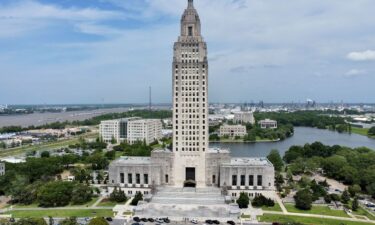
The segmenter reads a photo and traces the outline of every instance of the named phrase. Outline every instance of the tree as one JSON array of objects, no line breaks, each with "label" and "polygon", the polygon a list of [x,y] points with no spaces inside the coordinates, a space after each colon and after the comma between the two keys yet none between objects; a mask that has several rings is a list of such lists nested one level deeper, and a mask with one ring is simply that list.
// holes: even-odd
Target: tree
[{"label": "tree", "polygon": [[140,200],[143,200],[143,196],[141,192],[137,192],[132,201],[131,200],[131,205],[136,206]]},{"label": "tree", "polygon": [[271,162],[273,165],[275,169],[275,170],[280,172],[281,171],[284,164],[282,159],[278,150],[274,149],[268,154],[268,156],[267,157],[270,162],[271,160]]},{"label": "tree", "polygon": [[255,196],[251,203],[252,203],[252,206],[257,207],[267,206],[268,207],[273,207],[275,204],[273,200],[269,198],[264,197],[261,193],[260,195]]},{"label": "tree", "polygon": [[375,136],[375,126],[371,127],[368,131],[368,135],[371,136]]},{"label": "tree", "polygon": [[38,192],[38,200],[40,204],[40,206],[45,207],[50,207],[63,206],[68,205],[71,200],[72,196],[72,192],[75,185],[71,182],[55,181],[48,183],[41,187],[39,191]]},{"label": "tree", "polygon": [[90,201],[92,197],[92,190],[89,186],[82,184],[77,184],[74,188],[72,192],[72,203],[75,204],[83,204]]},{"label": "tree", "polygon": [[237,202],[237,203],[239,206],[239,208],[248,208],[249,202],[250,202],[249,198],[247,194],[243,192],[241,192],[239,197],[236,202]]},{"label": "tree", "polygon": [[309,189],[301,189],[303,190],[299,190],[294,197],[295,201],[295,207],[299,209],[306,210],[310,210],[312,206],[312,194]]},{"label": "tree", "polygon": [[48,151],[43,151],[41,154],[41,158],[49,158],[50,156],[50,152]]},{"label": "tree", "polygon": [[91,219],[89,223],[87,224],[90,225],[109,225],[107,221],[102,217],[98,217]]},{"label": "tree", "polygon": [[17,225],[47,225],[46,221],[42,218],[23,218],[25,219],[21,219],[13,224]]},{"label": "tree", "polygon": [[108,160],[114,160],[116,155],[116,151],[112,150],[110,151],[109,151],[105,153],[105,158],[106,156]]},{"label": "tree", "polygon": [[118,188],[116,186],[111,194],[110,193],[109,200],[111,201],[121,203],[119,202],[124,202],[128,199],[127,198],[124,191],[116,189]]},{"label": "tree", "polygon": [[355,197],[352,203],[352,209],[353,211],[357,211],[359,207],[358,199],[359,198]]},{"label": "tree", "polygon": [[350,195],[348,191],[349,190],[344,190],[344,192],[342,194],[341,199],[342,203],[347,204],[350,200]]},{"label": "tree", "polygon": [[355,197],[355,195],[361,191],[361,187],[357,184],[353,184],[355,185],[349,186],[348,190],[350,194],[351,197]]},{"label": "tree", "polygon": [[77,221],[76,217],[69,217],[71,218],[66,218],[60,222],[60,225],[79,225],[79,223]]}]

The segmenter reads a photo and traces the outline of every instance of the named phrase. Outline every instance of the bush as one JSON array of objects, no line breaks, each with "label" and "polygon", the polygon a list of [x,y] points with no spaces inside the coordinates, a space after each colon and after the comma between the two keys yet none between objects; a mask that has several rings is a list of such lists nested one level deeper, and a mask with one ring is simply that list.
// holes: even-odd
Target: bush
[{"label": "bush", "polygon": [[89,223],[87,224],[90,225],[109,225],[107,221],[102,217],[98,217],[91,219]]},{"label": "bush", "polygon": [[135,206],[137,205],[139,201],[143,200],[143,196],[141,192],[137,192],[131,203],[131,205]]},{"label": "bush", "polygon": [[111,201],[121,203],[119,202],[124,202],[128,199],[127,198],[125,194],[124,191],[116,189],[118,188],[116,186],[115,188],[111,194],[110,195],[109,200]]},{"label": "bush", "polygon": [[273,200],[269,198],[264,197],[261,193],[260,195],[256,196],[252,201],[252,206],[257,207],[267,206],[268,207],[273,207],[275,204]]},{"label": "bush", "polygon": [[299,209],[306,210],[310,210],[312,206],[312,194],[309,189],[303,189],[299,191],[298,191],[294,197],[295,201],[295,207]]},{"label": "bush", "polygon": [[239,206],[239,208],[248,208],[249,203],[250,201],[248,195],[246,193],[242,192],[237,200],[238,201],[236,201]]},{"label": "bush", "polygon": [[368,135],[373,136],[375,136],[375,126],[371,127],[368,131]]}]

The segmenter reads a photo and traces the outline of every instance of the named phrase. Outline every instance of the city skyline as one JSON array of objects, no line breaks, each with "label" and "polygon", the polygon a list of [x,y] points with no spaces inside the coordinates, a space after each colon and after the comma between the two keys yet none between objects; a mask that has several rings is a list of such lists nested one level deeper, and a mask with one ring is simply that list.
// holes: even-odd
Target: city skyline
[{"label": "city skyline", "polygon": [[[170,79],[173,35],[179,31],[179,17],[185,6],[186,1],[127,1],[105,0],[85,2],[67,1],[6,1],[0,3],[0,59],[1,75],[0,102],[10,104],[115,103],[140,103],[148,101],[148,87],[153,86],[153,102],[171,102],[172,86]],[[322,102],[375,102],[375,96],[370,95],[374,77],[375,44],[373,40],[374,33],[371,22],[375,19],[371,13],[372,1],[341,2],[337,1],[291,2],[285,4],[275,1],[217,1],[201,0],[194,2],[205,16],[202,26],[207,27],[204,36],[208,46],[211,75],[208,82],[210,90],[209,102],[246,102],[262,100],[266,102],[302,102],[309,98]]]}]

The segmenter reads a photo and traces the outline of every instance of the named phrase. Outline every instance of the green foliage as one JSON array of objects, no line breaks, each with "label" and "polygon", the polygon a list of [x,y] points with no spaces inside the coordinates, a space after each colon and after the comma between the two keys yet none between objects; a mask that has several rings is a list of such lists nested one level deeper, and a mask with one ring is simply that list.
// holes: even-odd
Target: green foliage
[{"label": "green foliage", "polygon": [[237,203],[240,209],[241,208],[248,208],[248,206],[250,202],[250,200],[247,194],[243,192],[241,192],[239,197],[236,202],[237,202]]},{"label": "green foliage", "polygon": [[76,217],[68,217],[70,218],[66,218],[60,222],[60,225],[79,225],[79,223],[77,221]]},{"label": "green foliage", "polygon": [[348,191],[347,190],[343,190],[345,191],[342,193],[341,199],[342,203],[347,204],[350,200],[350,195]]},{"label": "green foliage", "polygon": [[87,224],[90,225],[109,225],[109,223],[102,217],[98,217],[91,219],[89,223]]},{"label": "green foliage", "polygon": [[313,197],[312,194],[309,189],[301,189],[303,190],[299,190],[294,197],[295,201],[295,207],[302,210],[310,210],[312,206]]},{"label": "green foliage", "polygon": [[116,151],[112,150],[110,151],[109,151],[105,153],[105,157],[109,160],[114,160],[116,155]]},{"label": "green foliage", "polygon": [[273,149],[268,155],[267,157],[270,162],[271,160],[271,162],[273,165],[275,169],[275,170],[280,172],[281,171],[284,164],[282,159],[278,150]]},{"label": "green foliage", "polygon": [[115,202],[121,203],[122,202],[126,202],[127,200],[127,198],[124,191],[116,189],[118,188],[116,186],[115,188],[111,194],[110,193],[109,199],[110,201]]},{"label": "green foliage", "polygon": [[260,195],[256,196],[252,201],[252,206],[257,207],[267,206],[268,207],[272,207],[276,204],[275,203],[272,199],[264,197],[261,193]]},{"label": "green foliage", "polygon": [[355,197],[357,193],[360,193],[361,192],[361,188],[358,184],[354,184],[354,185],[348,187],[348,191],[349,191],[351,197]]},{"label": "green foliage", "polygon": [[143,200],[143,196],[141,192],[137,192],[132,201],[131,200],[131,205],[135,206],[137,205],[139,201]]},{"label": "green foliage", "polygon": [[91,201],[93,193],[92,188],[89,187],[89,186],[82,184],[76,184],[72,192],[72,196],[71,201],[73,204],[83,204],[87,202]]},{"label": "green foliage", "polygon": [[368,135],[371,136],[375,136],[375,126],[371,127],[368,131]]},{"label": "green foliage", "polygon": [[144,142],[139,141],[131,145],[125,142],[120,144],[120,145],[114,147],[114,150],[124,152],[124,155],[129,156],[149,156],[151,155],[152,147],[145,144]]},{"label": "green foliage", "polygon": [[14,223],[14,225],[47,225],[46,221],[42,218],[23,218],[25,219],[21,219]]},{"label": "green foliage", "polygon": [[359,204],[358,199],[356,196],[353,200],[352,205],[351,207],[353,211],[357,211],[359,207]]},{"label": "green foliage", "polygon": [[215,133],[216,134],[210,134],[209,139],[211,141],[219,141],[220,139],[219,135]]},{"label": "green foliage", "polygon": [[50,157],[50,152],[48,151],[43,151],[40,156],[43,158],[47,158]]},{"label": "green foliage", "polygon": [[94,170],[101,170],[106,168],[109,164],[109,163],[108,159],[99,152],[97,152],[87,157],[86,162],[91,164],[91,168]]}]

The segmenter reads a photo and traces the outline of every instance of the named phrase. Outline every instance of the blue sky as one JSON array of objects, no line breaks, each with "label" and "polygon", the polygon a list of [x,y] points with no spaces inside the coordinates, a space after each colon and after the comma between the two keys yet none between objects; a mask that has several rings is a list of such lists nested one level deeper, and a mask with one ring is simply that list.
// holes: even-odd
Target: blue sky
[{"label": "blue sky", "polygon": [[[178,36],[180,18],[188,0],[0,0],[0,104],[109,103],[139,103],[148,101],[148,85],[153,87],[153,102],[171,102],[171,76],[172,47]],[[307,99],[314,99],[320,102],[340,101],[351,102],[375,102],[375,13],[375,0],[284,0],[195,0],[195,5],[201,17],[203,35],[208,44],[209,64],[209,101],[214,102],[246,102],[263,100],[267,102],[303,102]]]}]

